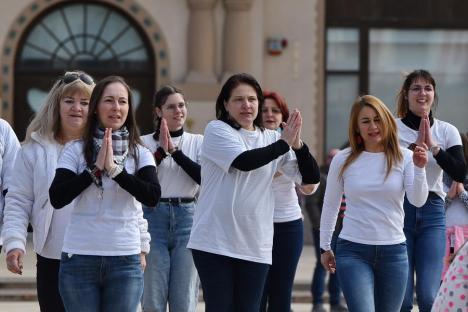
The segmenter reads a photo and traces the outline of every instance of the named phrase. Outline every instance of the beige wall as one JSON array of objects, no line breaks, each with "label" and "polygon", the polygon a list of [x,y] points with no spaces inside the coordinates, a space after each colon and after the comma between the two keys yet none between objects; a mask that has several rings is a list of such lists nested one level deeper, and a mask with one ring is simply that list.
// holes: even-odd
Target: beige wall
[{"label": "beige wall", "polygon": [[[323,14],[324,0],[296,0],[292,1],[276,0],[254,0],[250,11],[251,25],[250,41],[251,73],[259,80],[264,88],[276,90],[285,96],[291,108],[297,107],[302,111],[305,124],[303,134],[305,140],[314,152],[318,152],[321,160],[321,149],[323,141],[323,103],[322,59],[323,41]],[[190,50],[187,43],[189,8],[186,0],[136,0],[158,24],[167,42],[169,57],[169,74],[171,82],[183,88],[190,103],[190,116],[192,120],[192,131],[202,132],[207,121],[214,118],[214,103],[220,87],[219,81],[222,76],[222,39],[225,14],[223,0],[218,0],[214,10],[214,20],[216,39],[216,51],[215,72],[218,83],[208,84],[184,83],[187,72],[187,54]],[[28,0],[1,0],[0,5],[0,43],[3,48],[8,31],[12,23],[25,8],[34,1]],[[280,56],[271,56],[266,53],[266,39],[270,36],[279,36],[288,39],[288,46]]]},{"label": "beige wall", "polygon": [[274,36],[283,37],[288,40],[288,45],[281,56],[270,56],[264,52],[263,87],[278,91],[286,98],[290,108],[300,108],[304,120],[303,135],[304,139],[315,153],[320,152],[323,144],[321,127],[323,126],[321,115],[320,85],[320,78],[322,74],[321,63],[319,52],[321,48],[321,22],[317,12],[322,0],[302,0],[288,1],[285,10],[285,2],[281,0],[268,0],[264,8],[264,37]]}]

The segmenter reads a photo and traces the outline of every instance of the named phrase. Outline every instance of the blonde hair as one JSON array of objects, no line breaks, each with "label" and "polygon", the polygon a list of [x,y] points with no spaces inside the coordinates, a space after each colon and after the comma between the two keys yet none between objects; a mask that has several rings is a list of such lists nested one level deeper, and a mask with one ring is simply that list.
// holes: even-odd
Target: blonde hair
[{"label": "blonde hair", "polygon": [[36,132],[41,136],[55,141],[61,130],[60,109],[60,102],[64,96],[67,96],[79,93],[89,98],[90,97],[95,84],[90,85],[84,82],[79,78],[67,84],[63,82],[63,77],[72,74],[79,75],[87,73],[80,71],[71,71],[65,73],[65,75],[56,81],[49,92],[45,101],[29,125],[26,131],[25,142],[30,141],[32,132]]},{"label": "blonde hair", "polygon": [[397,126],[392,114],[382,101],[376,97],[371,95],[365,95],[357,98],[352,107],[350,115],[348,133],[351,152],[346,159],[340,171],[339,177],[342,178],[345,171],[358,157],[365,149],[363,142],[359,143],[357,137],[360,136],[358,129],[358,116],[363,107],[367,106],[373,109],[379,117],[381,124],[381,133],[382,139],[381,143],[386,157],[387,165],[387,170],[385,178],[387,178],[394,164],[403,160],[403,156],[399,146],[397,131]]}]

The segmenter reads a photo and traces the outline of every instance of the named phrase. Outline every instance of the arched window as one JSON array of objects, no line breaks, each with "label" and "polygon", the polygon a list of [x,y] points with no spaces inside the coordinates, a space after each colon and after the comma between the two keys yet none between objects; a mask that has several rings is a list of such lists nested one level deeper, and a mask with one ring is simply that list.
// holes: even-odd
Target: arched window
[{"label": "arched window", "polygon": [[84,70],[93,76],[96,80],[108,75],[119,75],[125,78],[134,91],[134,97],[137,104],[146,103],[138,106],[137,117],[140,126],[144,132],[151,130],[151,101],[155,86],[154,61],[154,55],[148,42],[138,25],[122,12],[112,7],[96,3],[86,4],[64,4],[53,7],[42,15],[30,28],[23,37],[15,65],[15,127],[20,138],[24,137],[25,130],[32,116],[42,104],[44,99],[54,80],[68,70],[77,69]]}]

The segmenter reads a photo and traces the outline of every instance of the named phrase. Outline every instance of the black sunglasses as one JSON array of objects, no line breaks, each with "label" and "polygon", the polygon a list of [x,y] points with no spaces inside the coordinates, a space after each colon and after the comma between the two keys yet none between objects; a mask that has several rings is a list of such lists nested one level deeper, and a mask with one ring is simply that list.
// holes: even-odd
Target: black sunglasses
[{"label": "black sunglasses", "polygon": [[68,84],[79,79],[83,82],[88,85],[93,85],[94,83],[93,79],[88,75],[83,73],[77,74],[79,73],[69,73],[64,76],[62,80],[65,84]]}]

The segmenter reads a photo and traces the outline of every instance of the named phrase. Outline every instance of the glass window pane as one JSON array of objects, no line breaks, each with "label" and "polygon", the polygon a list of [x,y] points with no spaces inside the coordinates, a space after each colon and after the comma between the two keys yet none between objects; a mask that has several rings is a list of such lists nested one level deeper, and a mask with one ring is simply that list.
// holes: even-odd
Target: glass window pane
[{"label": "glass window pane", "polygon": [[112,41],[125,27],[127,27],[128,23],[123,17],[113,12],[109,17],[107,21],[106,25],[100,35],[100,37],[108,41]]},{"label": "glass window pane", "polygon": [[327,70],[359,70],[359,34],[357,29],[345,28],[327,28]]},{"label": "glass window pane", "polygon": [[149,57],[147,48],[140,34],[124,16],[108,7],[97,4],[66,4],[47,14],[35,25],[27,36],[26,43],[21,53],[21,61],[38,60],[50,60],[58,66],[76,66],[75,61],[79,60],[96,61],[103,60],[113,62],[133,62],[137,61],[140,66],[148,61]]},{"label": "glass window pane", "polygon": [[331,148],[340,148],[348,139],[348,127],[349,115],[351,107],[358,94],[358,86],[359,80],[357,75],[328,75],[327,79],[326,98],[327,107],[326,108],[326,152]]},{"label": "glass window pane", "polygon": [[396,97],[405,75],[415,69],[428,69],[436,80],[439,103],[439,108],[435,112],[436,117],[451,123],[464,132],[468,131],[468,124],[465,119],[468,114],[468,106],[465,101],[468,96],[468,39],[468,31],[432,30],[409,30],[375,29],[370,31],[369,87],[370,93],[380,97],[394,112]]}]

